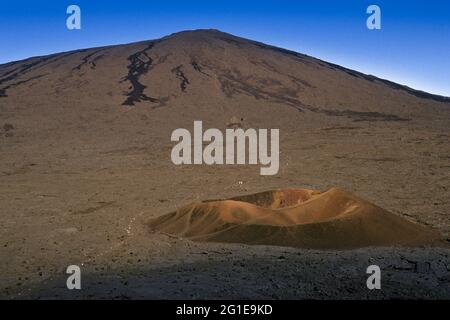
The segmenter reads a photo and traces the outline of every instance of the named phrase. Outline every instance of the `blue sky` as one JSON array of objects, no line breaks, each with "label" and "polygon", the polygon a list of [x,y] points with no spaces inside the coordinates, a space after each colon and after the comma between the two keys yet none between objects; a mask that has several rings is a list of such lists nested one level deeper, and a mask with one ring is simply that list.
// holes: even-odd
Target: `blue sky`
[{"label": "blue sky", "polygon": [[[0,2],[0,63],[41,55],[75,49],[130,42],[156,38],[182,30],[204,28],[214,28],[237,35],[297,51],[360,71],[391,80],[433,93],[450,96],[450,0],[411,1],[399,0],[383,0],[371,1],[359,0],[327,1],[323,0],[295,1],[212,0],[206,1],[135,0],[119,1],[94,0],[22,1]],[[382,29],[374,31],[366,29],[366,8],[371,4],[380,5],[382,12]],[[66,28],[66,7],[71,4],[80,5],[82,17],[82,29],[70,31]]]}]

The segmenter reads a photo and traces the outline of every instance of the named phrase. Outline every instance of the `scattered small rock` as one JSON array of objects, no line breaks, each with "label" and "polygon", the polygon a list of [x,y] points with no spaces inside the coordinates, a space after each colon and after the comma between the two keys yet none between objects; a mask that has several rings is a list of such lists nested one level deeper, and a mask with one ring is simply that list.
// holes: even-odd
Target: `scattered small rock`
[{"label": "scattered small rock", "polygon": [[3,130],[6,132],[10,131],[14,129],[14,126],[13,125],[9,123],[5,123],[3,127]]}]

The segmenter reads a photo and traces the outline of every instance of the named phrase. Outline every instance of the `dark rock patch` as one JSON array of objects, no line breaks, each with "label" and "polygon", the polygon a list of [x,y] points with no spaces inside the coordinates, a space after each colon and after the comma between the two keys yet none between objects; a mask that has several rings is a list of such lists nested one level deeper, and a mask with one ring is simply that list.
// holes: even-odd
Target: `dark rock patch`
[{"label": "dark rock patch", "polygon": [[147,101],[154,103],[160,103],[160,100],[156,98],[148,96],[144,93],[146,86],[139,82],[139,78],[150,70],[152,66],[153,60],[148,54],[148,51],[152,49],[157,42],[150,42],[147,47],[129,56],[128,59],[131,62],[128,66],[128,73],[125,77],[123,81],[129,81],[131,84],[131,91],[125,95],[128,97],[121,105],[134,106],[136,102]]},{"label": "dark rock patch", "polygon": [[85,65],[90,64],[90,68],[94,70],[96,66],[96,62],[101,59],[104,55],[100,55],[92,59],[91,58],[101,51],[106,50],[104,49],[99,49],[101,50],[97,50],[87,55],[82,58],[82,62],[78,65],[75,67],[71,69],[74,70],[81,70],[81,68]]},{"label": "dark rock patch", "polygon": [[400,117],[396,115],[377,112],[364,112],[348,110],[338,111],[340,110],[321,110],[320,112],[330,116],[336,116],[341,117],[341,116],[349,118],[356,122],[361,121],[399,121],[410,121],[410,119]]},{"label": "dark rock patch", "polygon": [[33,80],[39,79],[40,78],[46,75],[47,74],[42,74],[44,75],[40,75],[32,77],[28,79],[19,81],[8,85],[0,89],[0,98],[8,97],[6,90],[10,89],[11,88],[16,87],[20,85],[24,84]]},{"label": "dark rock patch", "polygon": [[189,84],[189,81],[182,70],[182,64],[171,70],[176,76],[180,81],[180,87],[183,92],[187,91],[186,90],[187,84]]},{"label": "dark rock patch", "polygon": [[13,125],[9,123],[5,123],[3,127],[3,130],[6,132],[10,131],[14,129],[14,126]]},{"label": "dark rock patch", "polygon": [[[57,61],[74,54],[81,52],[87,51],[87,49],[81,49],[83,50],[78,50],[60,54],[55,54],[38,58],[36,61],[29,62],[21,64],[17,67],[7,72],[0,77],[0,85],[1,85],[7,82],[13,81],[22,76],[32,71],[35,71],[49,64]],[[26,80],[18,81],[0,89],[0,97],[7,97],[6,90],[13,87],[20,85],[32,80],[37,79],[46,75],[47,74],[42,74],[44,75],[35,76]]]},{"label": "dark rock patch", "polygon": [[203,74],[209,77],[210,77],[210,75],[203,71],[203,67],[198,63],[196,61],[192,61],[191,64],[194,70]]}]

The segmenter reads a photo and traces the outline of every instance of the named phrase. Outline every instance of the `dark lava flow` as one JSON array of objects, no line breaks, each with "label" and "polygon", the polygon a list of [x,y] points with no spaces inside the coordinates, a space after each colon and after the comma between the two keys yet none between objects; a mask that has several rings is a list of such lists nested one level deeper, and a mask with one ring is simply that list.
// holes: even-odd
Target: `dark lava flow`
[{"label": "dark lava flow", "polygon": [[147,54],[147,51],[152,49],[156,42],[151,42],[146,48],[133,54],[128,57],[130,63],[127,67],[129,71],[127,75],[123,81],[130,81],[131,85],[131,91],[126,94],[128,98],[121,105],[135,106],[135,102],[148,101],[155,103],[161,102],[158,99],[147,96],[144,92],[146,86],[140,83],[139,80],[140,76],[147,73],[150,69],[154,60]]},{"label": "dark lava flow", "polygon": [[186,77],[181,69],[182,67],[182,65],[180,65],[173,69],[172,68],[172,72],[174,72],[179,80],[181,81],[180,83],[180,87],[183,92],[185,92],[187,85],[189,82],[188,78]]}]

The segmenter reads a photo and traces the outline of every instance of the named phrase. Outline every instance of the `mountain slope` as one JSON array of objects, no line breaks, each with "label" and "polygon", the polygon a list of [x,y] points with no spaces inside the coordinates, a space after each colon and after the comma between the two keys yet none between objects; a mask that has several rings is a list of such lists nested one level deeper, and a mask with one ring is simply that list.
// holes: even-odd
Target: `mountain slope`
[{"label": "mountain slope", "polygon": [[[384,94],[390,96],[397,95],[406,102],[415,101],[411,96],[439,102],[450,103],[450,98],[429,94],[358,72],[287,50],[240,38],[214,30],[200,30],[179,33],[157,40],[133,44],[81,50],[42,57],[37,57],[0,66],[0,94],[4,98],[26,89],[32,96],[70,96],[73,84],[79,90],[91,90],[113,103],[120,97],[123,105],[129,106],[144,102],[151,107],[161,106],[180,97],[184,93],[189,92],[191,96],[203,97],[204,93],[198,87],[214,90],[209,93],[220,98],[242,95],[291,106],[303,111],[307,110],[333,116],[398,120],[401,118],[386,116],[363,105],[373,101],[374,95]],[[348,95],[359,96],[358,102],[349,100]]]}]

